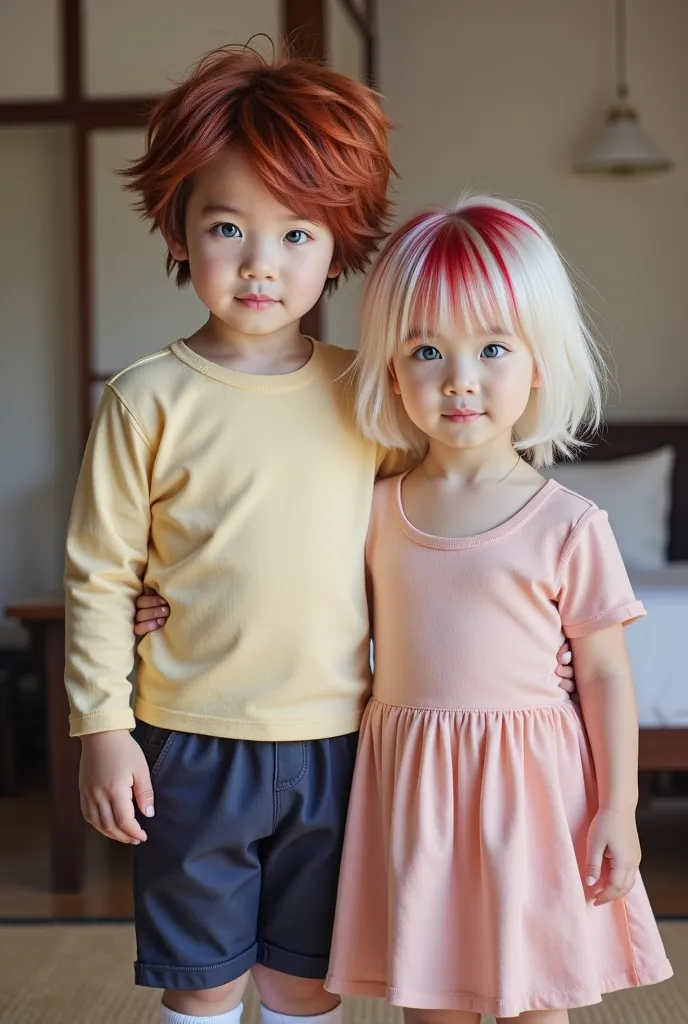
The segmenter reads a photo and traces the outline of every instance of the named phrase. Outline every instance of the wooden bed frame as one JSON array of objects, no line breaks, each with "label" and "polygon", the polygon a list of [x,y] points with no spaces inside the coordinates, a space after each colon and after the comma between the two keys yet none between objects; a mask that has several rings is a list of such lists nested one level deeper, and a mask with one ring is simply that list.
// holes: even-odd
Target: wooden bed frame
[{"label": "wooden bed frame", "polygon": [[[672,486],[672,510],[670,524],[669,561],[688,561],[688,423],[620,423],[606,423],[605,428],[581,457],[586,460],[600,460],[642,454],[670,444],[676,451],[676,462]],[[688,770],[688,728],[668,728],[640,729],[639,765],[641,770]]]}]

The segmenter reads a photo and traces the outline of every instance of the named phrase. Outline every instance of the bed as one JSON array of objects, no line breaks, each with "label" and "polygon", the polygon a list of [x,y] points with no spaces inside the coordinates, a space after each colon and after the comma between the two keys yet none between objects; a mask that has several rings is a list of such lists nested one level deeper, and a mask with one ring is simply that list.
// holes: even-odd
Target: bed
[{"label": "bed", "polygon": [[676,451],[676,457],[671,484],[671,510],[669,524],[668,565],[660,570],[629,570],[636,594],[646,605],[648,616],[628,630],[627,638],[637,690],[640,728],[640,768],[646,770],[688,770],[688,645],[684,640],[688,635],[688,423],[610,423],[584,454],[583,461],[614,459],[651,452],[668,445]]}]

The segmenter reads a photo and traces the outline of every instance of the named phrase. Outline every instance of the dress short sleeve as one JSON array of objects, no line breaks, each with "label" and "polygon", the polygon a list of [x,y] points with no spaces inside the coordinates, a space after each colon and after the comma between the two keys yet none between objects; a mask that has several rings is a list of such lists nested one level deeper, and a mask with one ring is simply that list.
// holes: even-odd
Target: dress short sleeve
[{"label": "dress short sleeve", "polygon": [[594,509],[577,524],[563,553],[559,579],[558,604],[565,636],[571,639],[583,637],[616,624],[627,625],[646,614],[643,604],[635,598],[619,549],[608,521],[607,513],[599,509]]}]

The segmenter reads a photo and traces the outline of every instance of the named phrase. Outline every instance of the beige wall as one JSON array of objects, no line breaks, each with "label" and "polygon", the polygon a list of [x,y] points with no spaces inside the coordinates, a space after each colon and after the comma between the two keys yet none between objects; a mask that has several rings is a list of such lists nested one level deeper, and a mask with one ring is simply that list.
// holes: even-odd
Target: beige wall
[{"label": "beige wall", "polygon": [[[606,336],[612,336],[621,392],[611,416],[679,416],[688,412],[688,363],[683,295],[688,259],[683,248],[688,226],[687,2],[683,0],[628,0],[632,86],[648,129],[678,164],[675,174],[642,180],[600,181],[575,177],[568,166],[594,127],[611,91],[610,0],[380,0],[381,82],[392,117],[404,126],[393,141],[394,158],[403,180],[398,184],[399,213],[404,215],[429,201],[449,201],[468,183],[541,206],[560,245],[598,291],[591,295]],[[74,330],[69,137],[63,128],[0,128],[0,504],[0,606],[13,597],[59,587],[64,526],[78,459],[74,373]],[[93,141],[94,170],[96,364],[110,371],[192,327],[201,312],[192,293],[179,294],[165,278],[162,247],[131,212],[112,171],[140,146],[140,136],[132,132],[99,134]],[[87,86],[94,95],[161,90],[207,48],[263,31],[278,35],[279,0],[196,0],[193,12],[186,0],[86,0]],[[54,95],[59,83],[55,30],[59,0],[28,0],[0,6],[0,99]],[[359,75],[363,58],[347,17],[335,0],[328,0],[329,40],[336,67]],[[355,343],[359,283],[346,284],[328,305],[325,316],[327,338],[342,345]],[[0,642],[9,635],[0,620]]]},{"label": "beige wall", "polygon": [[604,339],[611,343],[619,387],[608,411],[609,418],[685,418],[688,414],[688,327],[684,300],[688,274],[688,8],[687,0],[627,0],[631,91],[649,133],[677,164],[672,174],[617,180],[573,175],[569,167],[595,133],[613,88],[611,0],[426,0],[422,3],[380,0],[381,77],[391,116],[402,125],[393,142],[394,161],[402,177],[398,191],[401,216],[429,203],[453,201],[465,186],[496,192],[540,209],[564,253],[590,283],[584,290]]}]

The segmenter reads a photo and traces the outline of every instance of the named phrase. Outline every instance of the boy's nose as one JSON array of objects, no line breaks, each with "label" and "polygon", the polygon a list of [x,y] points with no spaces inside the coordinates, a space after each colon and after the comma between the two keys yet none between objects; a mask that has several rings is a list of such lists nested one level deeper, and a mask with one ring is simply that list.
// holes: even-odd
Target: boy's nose
[{"label": "boy's nose", "polygon": [[276,270],[275,261],[266,253],[257,251],[248,255],[241,267],[241,277],[245,280],[273,280],[276,276]]}]

